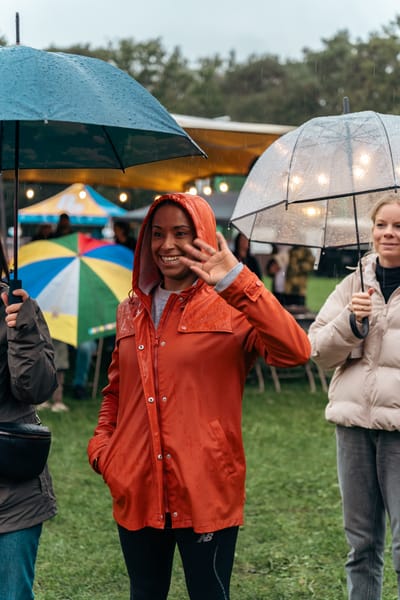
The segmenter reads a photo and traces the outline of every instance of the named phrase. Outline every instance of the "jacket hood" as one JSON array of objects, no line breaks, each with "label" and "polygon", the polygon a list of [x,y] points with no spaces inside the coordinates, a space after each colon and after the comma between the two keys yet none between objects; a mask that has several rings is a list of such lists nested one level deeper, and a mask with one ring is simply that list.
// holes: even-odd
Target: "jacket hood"
[{"label": "jacket hood", "polygon": [[159,271],[153,260],[151,252],[151,224],[153,215],[159,206],[167,201],[175,203],[188,213],[195,227],[196,235],[207,243],[217,248],[216,230],[216,223],[215,216],[208,202],[199,196],[183,193],[172,193],[163,195],[153,202],[142,224],[139,234],[135,252],[132,285],[133,290],[140,290],[147,295],[161,280],[161,276]]}]

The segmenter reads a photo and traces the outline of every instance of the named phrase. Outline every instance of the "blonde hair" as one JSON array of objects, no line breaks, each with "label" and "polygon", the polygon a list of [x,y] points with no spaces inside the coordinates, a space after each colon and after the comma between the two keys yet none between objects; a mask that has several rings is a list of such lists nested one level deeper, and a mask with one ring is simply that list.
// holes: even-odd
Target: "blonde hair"
[{"label": "blonde hair", "polygon": [[390,191],[382,196],[375,204],[372,209],[370,215],[372,223],[375,224],[377,214],[380,209],[384,206],[390,204],[400,204],[400,194],[395,191]]},{"label": "blonde hair", "polygon": [[[377,214],[382,207],[391,204],[398,204],[400,207],[400,194],[393,190],[386,193],[382,195],[380,199],[376,202],[371,211],[370,216],[372,223],[372,229],[375,224],[376,220]],[[374,244],[373,239],[371,239],[370,245],[372,250],[375,252],[377,251]]]}]

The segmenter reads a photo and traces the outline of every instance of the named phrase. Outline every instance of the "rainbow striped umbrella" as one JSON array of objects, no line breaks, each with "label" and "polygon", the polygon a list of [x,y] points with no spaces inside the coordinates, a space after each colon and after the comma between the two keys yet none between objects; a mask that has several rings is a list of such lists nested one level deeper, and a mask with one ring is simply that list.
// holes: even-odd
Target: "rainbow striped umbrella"
[{"label": "rainbow striped umbrella", "polygon": [[32,297],[37,300],[44,314],[53,338],[76,347],[83,341],[105,337],[115,332],[116,309],[119,302],[129,294],[133,263],[133,252],[123,246],[97,239],[82,233],[74,233],[58,238],[31,242],[21,247],[19,253],[20,271],[24,287]]}]

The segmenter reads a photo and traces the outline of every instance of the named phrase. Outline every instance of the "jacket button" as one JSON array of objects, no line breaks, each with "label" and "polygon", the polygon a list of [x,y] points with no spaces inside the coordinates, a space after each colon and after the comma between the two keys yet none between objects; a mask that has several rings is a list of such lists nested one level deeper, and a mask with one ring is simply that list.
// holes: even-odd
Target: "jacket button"
[{"label": "jacket button", "polygon": [[174,517],[174,518],[178,517],[178,511],[177,513],[176,511],[172,513],[172,517]]},{"label": "jacket button", "polygon": [[167,455],[166,453],[166,457],[169,461],[172,457],[171,458],[171,454],[168,453]]},{"label": "jacket button", "polygon": [[167,397],[166,396],[162,396],[161,400],[163,401],[161,402],[167,402]]},{"label": "jacket button", "polygon": [[162,460],[163,457],[162,454],[158,454],[157,456],[157,460]]},{"label": "jacket button", "polygon": [[149,403],[153,403],[154,401],[154,397],[149,397],[148,400]]},{"label": "jacket button", "polygon": [[145,349],[144,348],[144,346],[145,345],[142,344],[138,345],[138,349],[141,350]]},{"label": "jacket button", "polygon": [[160,346],[165,346],[166,344],[166,342],[165,341],[161,341],[160,344]]}]

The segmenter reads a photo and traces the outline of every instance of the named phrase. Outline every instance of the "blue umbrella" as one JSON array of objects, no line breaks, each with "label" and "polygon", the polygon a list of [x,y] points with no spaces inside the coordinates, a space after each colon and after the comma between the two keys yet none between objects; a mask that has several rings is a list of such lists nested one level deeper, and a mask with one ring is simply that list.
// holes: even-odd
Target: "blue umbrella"
[{"label": "blue umbrella", "polygon": [[[129,75],[105,61],[88,57],[64,53],[43,51],[20,45],[0,48],[0,172],[13,169],[15,181],[14,206],[14,232],[17,228],[19,177],[19,169],[121,168],[183,156],[205,155],[199,147],[152,95]],[[17,241],[14,233],[14,278],[17,281]]]}]

